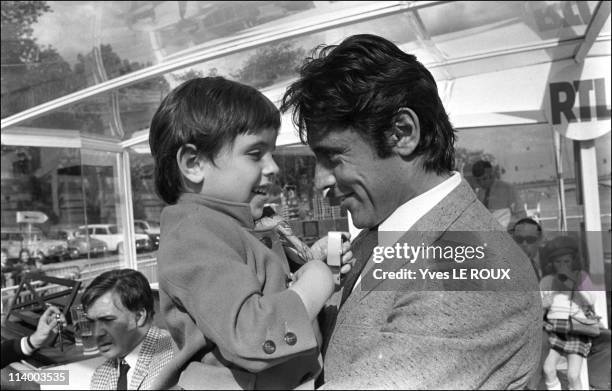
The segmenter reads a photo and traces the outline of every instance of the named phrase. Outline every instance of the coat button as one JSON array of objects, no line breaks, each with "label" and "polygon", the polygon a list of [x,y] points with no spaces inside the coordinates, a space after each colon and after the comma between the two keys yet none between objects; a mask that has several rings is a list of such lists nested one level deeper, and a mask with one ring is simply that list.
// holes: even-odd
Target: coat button
[{"label": "coat button", "polygon": [[289,345],[295,345],[297,341],[297,336],[292,332],[287,332],[284,337],[285,342]]},{"label": "coat button", "polygon": [[275,352],[276,348],[275,344],[274,342],[270,340],[266,340],[263,345],[262,347],[265,353],[268,354],[272,354]]}]

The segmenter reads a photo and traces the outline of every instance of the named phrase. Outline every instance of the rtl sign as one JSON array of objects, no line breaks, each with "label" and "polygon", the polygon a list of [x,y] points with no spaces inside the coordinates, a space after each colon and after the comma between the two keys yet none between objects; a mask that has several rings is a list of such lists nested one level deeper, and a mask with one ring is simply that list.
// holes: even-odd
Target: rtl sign
[{"label": "rtl sign", "polygon": [[[552,124],[556,129],[570,138],[580,140],[596,138],[610,131],[611,110],[606,101],[606,87],[604,78],[577,80],[570,82],[554,82],[549,84],[551,119]],[[595,101],[593,106],[592,101],[593,95]],[[601,121],[599,125],[594,124]]]}]

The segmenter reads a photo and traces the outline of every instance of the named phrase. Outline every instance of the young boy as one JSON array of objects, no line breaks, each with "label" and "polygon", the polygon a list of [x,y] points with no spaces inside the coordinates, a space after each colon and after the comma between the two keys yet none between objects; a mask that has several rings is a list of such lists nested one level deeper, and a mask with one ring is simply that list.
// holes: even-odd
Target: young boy
[{"label": "young boy", "polygon": [[159,376],[155,388],[161,389],[176,386],[186,389],[290,389],[312,380],[320,371],[321,365],[315,329],[316,316],[333,291],[334,285],[329,267],[319,260],[308,262],[296,272],[292,283],[288,265],[250,233],[267,200],[267,191],[279,169],[272,157],[281,118],[275,106],[256,89],[219,77],[191,79],[172,91],[163,101],[152,119],[149,142],[155,162],[155,182],[158,193],[168,205],[161,214],[161,238],[158,256],[160,311],[179,349],[176,357]]}]

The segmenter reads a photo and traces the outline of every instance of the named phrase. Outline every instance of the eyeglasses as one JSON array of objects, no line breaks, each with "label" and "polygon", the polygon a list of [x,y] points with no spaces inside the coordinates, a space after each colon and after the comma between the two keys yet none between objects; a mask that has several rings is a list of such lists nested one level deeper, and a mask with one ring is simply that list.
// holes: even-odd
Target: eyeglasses
[{"label": "eyeglasses", "polygon": [[517,235],[513,237],[516,242],[520,244],[526,241],[528,244],[532,244],[536,242],[538,239],[538,237],[532,236],[521,236]]}]

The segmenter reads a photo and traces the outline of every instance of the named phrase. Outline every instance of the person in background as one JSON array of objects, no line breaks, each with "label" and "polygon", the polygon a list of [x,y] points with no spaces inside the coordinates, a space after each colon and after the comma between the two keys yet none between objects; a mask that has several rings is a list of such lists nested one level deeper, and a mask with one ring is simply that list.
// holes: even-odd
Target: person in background
[{"label": "person in background", "polygon": [[514,240],[521,248],[528,257],[531,263],[539,281],[542,277],[543,270],[542,263],[539,252],[543,237],[542,228],[538,222],[531,218],[523,218],[516,222],[510,230],[510,232]]},{"label": "person in background", "polygon": [[169,333],[153,325],[154,311],[154,298],[148,281],[142,273],[132,269],[119,269],[102,273],[93,280],[85,290],[80,300],[89,319],[93,324],[93,334],[99,351],[107,360],[96,368],[91,380],[91,389],[96,390],[104,389],[131,390],[150,389],[153,381],[157,375],[170,361],[174,357],[175,347]]},{"label": "person in background", "polygon": [[[321,47],[301,66],[299,78],[289,86],[282,100],[281,111],[293,110],[293,118],[302,140],[308,143],[316,158],[315,185],[319,191],[329,191],[349,213],[355,226],[363,229],[351,244],[357,263],[332,298],[338,305],[329,305],[323,313],[324,357],[324,375],[319,381],[325,389],[399,388],[404,389],[522,389],[537,366],[541,341],[541,302],[537,289],[537,280],[528,259],[476,197],[469,185],[454,168],[454,132],[440,98],[434,77],[414,56],[403,52],[391,42],[378,36],[362,34],[349,37],[339,44]],[[413,279],[393,280],[393,289],[376,289],[361,282],[374,279],[372,271],[379,270],[371,255],[382,237],[383,245],[407,243],[412,237],[424,246],[435,245],[465,230],[472,232],[476,240],[495,248],[495,254],[487,258],[487,267],[511,267],[513,275],[513,290],[501,292],[445,290],[445,283],[433,282],[435,290],[420,290]],[[399,269],[403,263],[388,261]]]},{"label": "person in background", "polygon": [[19,253],[18,259],[16,263],[14,264],[13,277],[14,284],[17,285],[21,284],[22,280],[29,271],[29,270],[33,268],[34,262],[28,249],[22,248]]},{"label": "person in background", "polygon": [[578,252],[578,245],[574,238],[567,236],[559,236],[546,243],[544,250],[546,257],[552,268],[553,274],[545,275],[540,284],[543,306],[547,323],[545,327],[548,332],[548,339],[551,347],[543,365],[546,388],[550,390],[560,390],[561,386],[557,373],[557,365],[562,354],[567,357],[567,377],[569,384],[569,388],[573,390],[580,389],[580,381],[579,377],[583,360],[588,356],[592,342],[590,337],[570,333],[568,317],[571,315],[583,318],[592,316],[593,312],[591,295],[592,283],[588,274],[582,269]]},{"label": "person in background", "polygon": [[66,325],[66,320],[64,316],[58,308],[51,305],[44,312],[39,319],[36,330],[32,335],[18,339],[11,339],[3,340],[1,344],[1,367],[3,368],[13,362],[19,361],[31,355],[37,350],[41,348],[50,337],[55,334],[59,322],[64,326]]},{"label": "person in background", "polygon": [[[515,241],[522,249],[529,259],[533,267],[534,272],[539,280],[541,279],[543,270],[542,263],[540,256],[540,248],[543,236],[542,228],[538,222],[530,218],[523,218],[515,223],[513,227],[509,231]],[[527,389],[534,390],[545,388],[543,373],[544,362],[549,351],[550,347],[548,340],[548,334],[542,324],[542,349],[538,369],[534,374],[527,385]]]},{"label": "person in background", "polygon": [[524,206],[515,188],[510,184],[496,178],[495,173],[490,162],[481,160],[474,163],[472,167],[472,173],[478,186],[476,192],[478,198],[486,208],[490,210],[504,228],[507,228],[511,223],[527,216],[524,207]]},{"label": "person in background", "polygon": [[4,288],[8,286],[13,286],[13,274],[15,267],[8,264],[8,251],[5,247],[0,249],[1,259],[1,287]]}]

